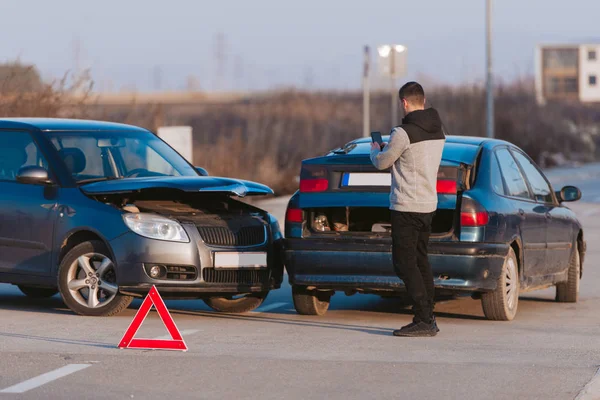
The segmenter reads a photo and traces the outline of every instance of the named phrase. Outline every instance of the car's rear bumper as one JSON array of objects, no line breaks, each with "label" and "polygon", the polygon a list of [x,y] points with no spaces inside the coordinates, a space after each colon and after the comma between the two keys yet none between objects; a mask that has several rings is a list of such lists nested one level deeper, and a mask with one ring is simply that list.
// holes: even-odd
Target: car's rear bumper
[{"label": "car's rear bumper", "polygon": [[[290,284],[315,287],[320,289],[347,290],[357,289],[367,291],[402,291],[405,285],[395,274],[392,264],[391,246],[388,244],[372,243],[368,240],[357,241],[335,240],[287,239],[285,247],[285,263],[289,276]],[[452,291],[490,291],[495,289],[509,246],[504,244],[449,242],[439,242],[431,241],[429,248],[429,258],[432,268],[436,288]]]},{"label": "car's rear bumper", "polygon": [[[121,293],[133,295],[145,295],[153,285],[163,294],[174,297],[201,297],[213,294],[234,294],[263,292],[279,288],[283,279],[283,240],[247,249],[223,248],[208,247],[193,231],[188,231],[190,243],[178,243],[147,239],[132,233],[128,233],[110,242],[117,269],[117,282]],[[213,263],[214,253],[219,251],[267,252],[267,268],[253,270],[215,269]],[[184,267],[194,272],[189,279],[175,279],[183,275],[174,273],[170,279],[154,279],[150,277],[145,267],[152,265],[175,267]]]}]

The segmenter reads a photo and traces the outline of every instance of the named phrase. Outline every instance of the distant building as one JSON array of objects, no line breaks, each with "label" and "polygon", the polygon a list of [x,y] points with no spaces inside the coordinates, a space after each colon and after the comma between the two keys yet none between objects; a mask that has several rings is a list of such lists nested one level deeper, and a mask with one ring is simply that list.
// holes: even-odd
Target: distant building
[{"label": "distant building", "polygon": [[541,45],[536,47],[536,94],[538,102],[542,104],[555,99],[579,101],[584,102],[600,102],[600,44],[573,44],[571,45]]}]

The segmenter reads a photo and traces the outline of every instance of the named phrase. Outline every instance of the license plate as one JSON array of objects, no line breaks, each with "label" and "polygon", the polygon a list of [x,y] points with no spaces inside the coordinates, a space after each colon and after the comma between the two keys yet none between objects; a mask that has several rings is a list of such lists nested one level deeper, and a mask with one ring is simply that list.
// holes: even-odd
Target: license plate
[{"label": "license plate", "polygon": [[258,269],[267,268],[267,253],[261,252],[250,253],[228,252],[216,252],[214,255],[214,267],[217,269]]},{"label": "license plate", "polygon": [[373,186],[390,187],[391,185],[391,173],[344,173],[342,181],[342,187],[358,187],[362,186],[375,187]]}]

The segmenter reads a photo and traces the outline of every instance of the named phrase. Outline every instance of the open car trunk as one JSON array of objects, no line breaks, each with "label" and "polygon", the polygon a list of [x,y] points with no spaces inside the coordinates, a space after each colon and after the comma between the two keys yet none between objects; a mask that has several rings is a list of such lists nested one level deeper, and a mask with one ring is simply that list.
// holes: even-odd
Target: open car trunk
[{"label": "open car trunk", "polygon": [[[311,186],[307,184],[304,192],[300,190],[299,205],[303,211],[307,229],[311,236],[326,235],[362,236],[391,236],[391,213],[389,209],[390,173],[375,170],[373,166],[367,164],[368,159],[361,164],[324,164],[303,166],[304,176],[308,183],[312,178],[317,184]],[[470,187],[472,165],[444,160],[439,168],[437,185],[438,195],[438,206],[432,222],[432,237],[443,237],[453,235],[460,223],[461,194]],[[318,181],[323,181],[322,185],[318,186]]]},{"label": "open car trunk", "polygon": [[[391,212],[388,208],[380,207],[332,207],[330,208],[316,208],[307,210],[308,214],[309,228],[312,234],[323,234],[332,233],[352,235],[367,234],[371,235],[374,233],[386,235],[391,235]],[[445,235],[451,233],[453,230],[456,214],[455,209],[439,209],[434,216],[432,224],[432,235]]]}]

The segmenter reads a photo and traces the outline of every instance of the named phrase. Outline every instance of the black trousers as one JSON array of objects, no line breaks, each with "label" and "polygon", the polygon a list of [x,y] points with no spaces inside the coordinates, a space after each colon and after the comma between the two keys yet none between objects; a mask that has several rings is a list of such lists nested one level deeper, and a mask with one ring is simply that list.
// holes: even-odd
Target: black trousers
[{"label": "black trousers", "polygon": [[403,280],[408,294],[413,304],[414,318],[415,322],[423,321],[429,323],[433,317],[434,299],[435,294],[432,270],[428,258],[428,244],[431,231],[431,225],[434,213],[420,213],[400,212],[392,210],[392,252],[394,269],[399,278]]}]

